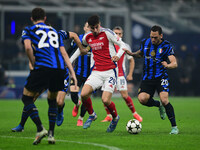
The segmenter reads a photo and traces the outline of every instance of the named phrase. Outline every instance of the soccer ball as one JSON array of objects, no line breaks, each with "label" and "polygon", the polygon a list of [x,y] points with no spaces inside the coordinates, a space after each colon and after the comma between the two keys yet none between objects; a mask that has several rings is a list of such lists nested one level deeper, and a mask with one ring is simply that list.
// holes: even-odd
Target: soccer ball
[{"label": "soccer ball", "polygon": [[136,119],[133,119],[129,120],[126,126],[126,130],[131,134],[139,134],[137,133],[141,132],[142,127],[141,123],[137,120]]}]

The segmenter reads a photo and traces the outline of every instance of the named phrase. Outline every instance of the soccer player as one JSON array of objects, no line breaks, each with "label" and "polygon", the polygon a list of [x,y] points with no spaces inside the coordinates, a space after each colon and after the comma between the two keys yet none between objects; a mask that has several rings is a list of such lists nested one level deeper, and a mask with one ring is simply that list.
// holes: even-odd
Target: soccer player
[{"label": "soccer player", "polygon": [[[114,102],[111,101],[112,94],[114,90],[116,83],[116,73],[115,69],[117,65],[116,64],[115,62],[119,60],[119,59],[122,55],[124,53],[122,49],[124,47],[124,43],[119,39],[114,32],[109,29],[102,28],[100,25],[100,20],[98,16],[96,15],[92,15],[94,16],[89,17],[88,21],[89,27],[91,32],[86,33],[83,38],[82,42],[85,47],[88,45],[91,47],[94,61],[94,65],[91,74],[87,79],[82,89],[81,94],[81,98],[82,102],[89,114],[89,117],[85,123],[84,122],[83,128],[85,129],[89,128],[92,122],[93,121],[97,119],[97,116],[93,109],[92,102],[90,97],[92,92],[101,87],[103,91],[102,96],[102,101],[106,106],[108,108],[112,115],[113,119],[107,129],[107,132],[113,132],[115,129],[119,120],[119,116],[116,109]],[[118,44],[120,48],[117,54],[116,54],[114,46],[114,44]]]},{"label": "soccer player", "polygon": [[[78,87],[75,91],[74,83],[73,81],[70,87],[71,94],[71,98],[73,101],[78,103],[78,104],[74,106],[72,113],[73,117],[76,117],[78,113],[78,111],[81,101],[78,101],[79,97],[78,94],[79,90],[84,84],[86,80],[90,74],[90,63],[91,59],[90,58],[91,53],[89,50],[88,53],[85,55],[79,56],[75,62],[75,64],[74,68],[78,82]],[[77,126],[83,126],[83,118],[86,112],[86,110],[83,104],[81,105],[81,109],[80,116],[78,118],[77,122]],[[88,24],[88,22],[86,22],[83,28],[85,34],[90,30]],[[82,41],[84,34],[83,34],[79,36],[80,40]],[[72,61],[71,59],[70,57],[70,61]],[[72,58],[73,60],[73,55]]]},{"label": "soccer player", "polygon": [[[174,109],[170,102],[168,98],[169,94],[169,80],[168,76],[167,69],[172,69],[178,67],[177,63],[172,46],[169,42],[163,39],[162,28],[156,25],[151,28],[150,34],[150,38],[149,38],[142,40],[140,49],[137,51],[133,53],[129,51],[126,49],[124,49],[126,53],[134,57],[140,58],[142,57],[144,58],[144,62],[143,77],[139,90],[138,98],[140,103],[143,105],[150,107],[154,106],[159,108],[160,114],[161,119],[165,119],[167,113],[167,115],[172,127],[170,134],[178,134],[179,132],[176,123]],[[160,99],[161,102],[158,101],[153,99],[153,98],[155,91],[157,91],[159,95]]]},{"label": "soccer player", "polygon": [[[69,71],[67,67],[66,70],[64,77],[64,86],[63,90],[58,92],[57,99],[58,113],[56,121],[57,125],[60,126],[62,124],[63,120],[63,116],[64,100],[65,96],[68,91],[68,87]],[[10,129],[14,132],[22,132],[24,130],[24,126],[29,116],[25,110],[23,110],[20,123],[19,124],[17,127]],[[73,32],[69,32],[62,30],[60,30],[58,34],[65,40],[66,39],[74,39],[75,44],[76,43],[78,39],[78,38],[77,34]],[[38,97],[39,96],[45,91],[47,90],[45,89],[42,90],[36,94],[33,100],[35,102]],[[31,72],[34,69],[30,62],[29,61],[29,66]]]},{"label": "soccer player", "polygon": [[[75,71],[78,82],[77,84],[78,84],[77,88],[75,88],[75,84],[73,80],[72,81],[70,88],[71,98],[75,105],[72,111],[72,116],[75,117],[77,116],[79,107],[81,102],[81,101],[77,100],[79,99],[78,94],[79,88],[82,87],[85,82],[87,78],[90,74],[90,52],[87,53],[89,54],[83,55],[78,57],[78,59],[75,63],[74,69]],[[57,99],[58,99],[58,103],[60,104],[60,109],[58,109],[58,114],[56,123],[59,127],[62,123],[64,118],[63,114],[64,100],[67,91],[59,91]],[[77,126],[83,126],[83,118],[86,112],[85,106],[81,105],[81,112],[77,122]],[[86,22],[83,28],[86,34],[89,30],[88,23]],[[72,63],[76,56],[74,56],[72,55],[72,59],[71,57],[70,60]],[[84,34],[83,34],[79,36],[81,42],[84,35]],[[64,39],[68,39],[66,37],[68,36],[64,35]],[[75,45],[73,45],[74,49],[78,47]],[[69,85],[65,85],[66,87]],[[74,41],[75,43],[76,44],[76,41]],[[66,83],[68,83],[67,81]]]},{"label": "soccer player", "polygon": [[[135,63],[133,57],[130,56],[125,53],[122,56],[117,63],[118,68],[117,69],[118,78],[117,79],[117,90],[119,90],[121,95],[125,101],[127,105],[131,111],[133,115],[133,117],[139,121],[140,122],[142,122],[143,119],[142,118],[136,111],[135,107],[131,98],[128,94],[127,87],[127,81],[129,81],[133,79],[132,75],[134,70]],[[113,28],[113,32],[121,38],[123,37],[123,29],[119,26],[117,26]],[[112,120],[112,116],[107,108],[107,107],[104,106],[107,113],[107,115],[105,119],[100,122],[108,122]],[[127,76],[127,80],[126,82],[125,74],[126,70],[125,66],[125,62],[128,58],[129,62],[129,72]],[[131,51],[130,45],[126,44],[126,48],[130,51]],[[115,45],[116,50],[118,51],[119,47],[118,45]]]},{"label": "soccer player", "polygon": [[[48,141],[51,145],[55,143],[54,135],[54,131],[56,119],[57,111],[56,97],[59,90],[62,90],[64,85],[63,82],[64,81],[65,63],[69,69],[72,78],[77,84],[77,80],[72,66],[69,60],[69,58],[65,50],[62,38],[58,34],[58,33],[54,28],[50,26],[45,24],[46,16],[44,9],[40,8],[34,8],[32,11],[31,20],[34,25],[32,26],[28,26],[23,30],[22,35],[22,39],[24,43],[25,50],[31,64],[35,68],[30,73],[25,84],[23,92],[22,100],[24,104],[24,110],[28,112],[28,116],[30,116],[37,128],[37,132],[36,137],[33,143],[36,146],[44,137],[48,135]],[[44,89],[48,89],[48,100],[49,108],[48,112],[49,120],[49,132],[44,128],[41,122],[38,112],[33,100],[36,94]],[[79,42],[80,50],[84,51],[80,41]]]}]

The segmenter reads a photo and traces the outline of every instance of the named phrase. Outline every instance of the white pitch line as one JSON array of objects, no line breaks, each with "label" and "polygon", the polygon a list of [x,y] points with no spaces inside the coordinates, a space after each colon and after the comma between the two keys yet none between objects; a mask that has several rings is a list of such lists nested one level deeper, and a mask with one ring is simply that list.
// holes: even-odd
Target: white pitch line
[{"label": "white pitch line", "polygon": [[[57,142],[72,143],[83,144],[87,145],[91,145],[99,147],[103,147],[109,150],[123,150],[121,149],[113,146],[109,146],[102,144],[95,143],[87,142],[71,141],[67,140],[56,140]],[[29,139],[33,139],[35,138],[27,137],[22,137],[8,136],[0,136],[0,137],[5,138],[14,138]],[[47,139],[42,139],[45,140],[47,141]]]}]

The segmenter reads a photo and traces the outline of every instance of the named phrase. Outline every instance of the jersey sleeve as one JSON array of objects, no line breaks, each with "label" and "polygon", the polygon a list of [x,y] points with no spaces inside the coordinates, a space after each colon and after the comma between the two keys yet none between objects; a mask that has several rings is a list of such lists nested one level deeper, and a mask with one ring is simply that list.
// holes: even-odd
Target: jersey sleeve
[{"label": "jersey sleeve", "polygon": [[87,48],[88,44],[86,40],[88,34],[87,33],[83,36],[82,40],[82,44],[85,48],[86,46]]},{"label": "jersey sleeve", "polygon": [[174,51],[172,45],[170,45],[167,52],[167,56],[174,55]]},{"label": "jersey sleeve", "polygon": [[118,51],[116,56],[118,56],[120,58],[124,53],[125,52],[121,49],[126,48],[125,43],[121,40],[122,39],[118,37],[113,31],[109,30],[108,30],[104,33],[106,33],[108,40],[112,42],[113,44],[117,44],[120,48]]},{"label": "jersey sleeve", "polygon": [[63,38],[61,39],[65,40],[69,39],[69,32],[67,31],[61,30],[59,30],[58,34]]},{"label": "jersey sleeve", "polygon": [[24,40],[28,39],[31,40],[31,39],[28,27],[26,27],[22,32],[21,39],[22,37],[22,43],[24,43]]},{"label": "jersey sleeve", "polygon": [[140,44],[140,50],[143,54],[144,50],[144,47],[146,39],[143,39]]}]

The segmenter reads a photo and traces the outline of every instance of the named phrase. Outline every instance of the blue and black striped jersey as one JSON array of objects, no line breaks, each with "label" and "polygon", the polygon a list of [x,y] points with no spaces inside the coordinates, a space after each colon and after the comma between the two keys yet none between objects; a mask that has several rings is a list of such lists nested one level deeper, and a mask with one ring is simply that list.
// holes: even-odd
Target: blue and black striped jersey
[{"label": "blue and black striped jersey", "polygon": [[[78,75],[86,78],[87,77],[89,76],[91,72],[90,65],[90,58],[91,52],[88,52],[88,54],[81,56],[79,56],[75,62],[75,66],[74,68],[76,75]],[[82,43],[82,39],[84,35],[84,34],[80,35],[79,34],[79,38]],[[75,47],[75,45],[72,46]]]},{"label": "blue and black striped jersey", "polygon": [[63,39],[54,28],[43,23],[39,23],[32,26],[27,27],[23,30],[22,35],[22,39],[23,41],[27,39],[31,40],[32,44],[32,45],[34,48],[35,63],[34,68],[37,69],[45,67],[49,68],[64,69],[65,67],[63,58],[60,51],[60,46],[64,46]]},{"label": "blue and black striped jersey", "polygon": [[153,45],[150,38],[142,40],[140,47],[140,49],[143,55],[144,59],[143,76],[143,80],[150,79],[154,79],[161,76],[168,76],[168,73],[166,67],[165,69],[161,63],[162,61],[166,61],[168,60],[168,56],[173,55],[174,55],[174,52],[172,46],[168,41],[164,40],[158,45]]}]

